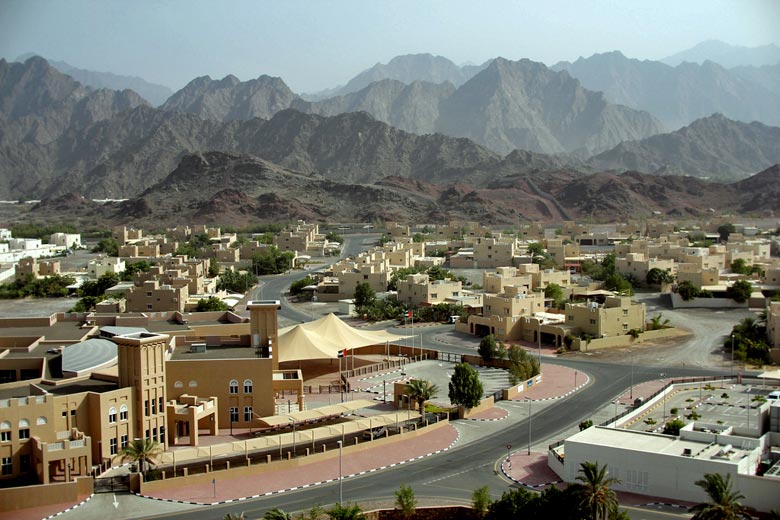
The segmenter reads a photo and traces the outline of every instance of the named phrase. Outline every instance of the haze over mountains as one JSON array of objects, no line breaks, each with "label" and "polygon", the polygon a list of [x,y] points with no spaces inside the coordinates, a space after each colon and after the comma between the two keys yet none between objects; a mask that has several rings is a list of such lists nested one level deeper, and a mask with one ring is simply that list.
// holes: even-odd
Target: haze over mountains
[{"label": "haze over mountains", "polygon": [[[399,56],[384,66],[376,65],[339,89],[343,94],[315,101],[297,95],[279,78],[263,75],[253,80],[196,78],[155,109],[134,91],[86,88],[37,57],[20,64],[0,60],[0,199],[52,197],[37,209],[42,212],[71,207],[89,208],[89,201],[66,195],[73,190],[92,198],[141,197],[113,210],[158,219],[159,191],[178,203],[184,213],[215,219],[233,203],[247,206],[230,218],[263,218],[268,207],[276,207],[275,214],[336,218],[399,215],[482,218],[505,222],[518,218],[568,218],[598,214],[593,205],[600,204],[612,214],[665,213],[698,214],[712,206],[750,212],[780,209],[777,199],[750,193],[736,197],[732,189],[671,175],[691,175],[729,182],[765,170],[764,179],[775,179],[771,166],[780,162],[780,127],[734,119],[777,119],[778,65],[727,69],[713,63],[670,66],[655,62],[632,60],[616,52],[556,65],[557,71],[533,61],[496,58],[480,66],[458,67],[444,58],[427,55]],[[195,173],[213,180],[192,181],[202,191],[181,197],[172,193],[190,193],[181,183]],[[696,117],[680,129],[666,134],[655,113],[668,123]],[[664,181],[685,192],[704,190],[695,197],[679,197],[659,187]],[[666,176],[665,181],[644,174],[616,175],[612,172],[631,170]],[[326,208],[337,201],[340,192],[345,200],[337,211]],[[88,210],[105,219],[110,208]],[[571,75],[581,75],[583,84],[599,83],[589,90]],[[739,186],[755,191],[753,183]]]}]

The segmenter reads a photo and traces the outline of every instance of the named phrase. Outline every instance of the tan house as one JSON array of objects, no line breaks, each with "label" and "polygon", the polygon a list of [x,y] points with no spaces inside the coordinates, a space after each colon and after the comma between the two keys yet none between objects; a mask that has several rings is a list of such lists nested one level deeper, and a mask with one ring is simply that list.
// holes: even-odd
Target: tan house
[{"label": "tan house", "polygon": [[615,268],[617,272],[625,276],[629,275],[644,284],[648,272],[653,269],[658,269],[672,273],[674,272],[675,264],[673,260],[667,260],[655,258],[649,258],[641,253],[630,253],[623,257],[619,257],[615,259]]},{"label": "tan house", "polygon": [[601,338],[627,334],[632,329],[644,331],[646,320],[645,304],[634,302],[629,296],[609,296],[602,305],[594,302],[567,304],[565,310],[566,319],[564,328],[574,335],[588,334],[593,338]]},{"label": "tan house", "polygon": [[127,303],[126,306],[128,312],[137,312],[184,311],[186,302],[189,295],[188,286],[186,282],[178,287],[170,285],[162,284],[157,280],[148,280],[139,286],[134,286],[128,289],[125,295]]},{"label": "tan house", "polygon": [[26,257],[19,260],[15,266],[15,280],[23,280],[28,276],[35,278],[41,278],[55,275],[60,273],[60,260],[45,260],[39,261],[32,257]]},{"label": "tan house", "polygon": [[461,297],[462,293],[462,285],[460,281],[444,280],[440,280],[430,281],[428,274],[413,274],[407,276],[406,280],[398,281],[397,285],[398,297],[398,301],[414,306],[427,305],[434,305],[442,303],[449,299]]}]

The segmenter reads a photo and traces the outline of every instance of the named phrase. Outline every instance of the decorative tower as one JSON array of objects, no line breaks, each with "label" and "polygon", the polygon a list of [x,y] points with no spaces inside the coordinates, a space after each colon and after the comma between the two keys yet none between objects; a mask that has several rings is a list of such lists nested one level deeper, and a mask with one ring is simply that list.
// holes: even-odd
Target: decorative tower
[{"label": "decorative tower", "polygon": [[113,337],[112,339],[117,345],[119,380],[120,387],[135,387],[134,437],[147,438],[158,442],[167,448],[166,425],[165,351],[169,335],[143,332]]},{"label": "decorative tower", "polygon": [[259,301],[250,301],[247,306],[250,311],[250,321],[251,345],[254,350],[256,356],[260,358],[268,358],[272,360],[272,366],[273,370],[278,370],[278,312],[281,308],[279,300],[261,300]]}]

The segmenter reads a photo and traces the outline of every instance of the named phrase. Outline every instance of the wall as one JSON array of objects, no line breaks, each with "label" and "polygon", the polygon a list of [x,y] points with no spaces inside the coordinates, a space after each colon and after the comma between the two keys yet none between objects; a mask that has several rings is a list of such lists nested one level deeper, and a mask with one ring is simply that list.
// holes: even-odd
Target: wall
[{"label": "wall", "polygon": [[[334,459],[340,455],[336,448],[335,450],[278,462],[270,464],[257,464],[250,466],[235,467],[228,470],[223,470],[200,474],[141,483],[140,490],[141,494],[153,493],[183,486],[211,483],[213,479],[220,480],[259,474],[303,466],[313,463]],[[449,425],[449,420],[443,420],[422,429],[358,444],[354,446],[345,446],[342,451],[347,454],[358,453],[375,447],[386,446],[390,448],[400,442],[405,441]],[[208,457],[208,451],[204,449],[204,455]],[[208,463],[204,459],[204,464]]]},{"label": "wall", "polygon": [[0,489],[0,511],[13,511],[33,507],[55,504],[59,504],[78,501],[88,495],[92,494],[93,486],[93,477],[81,477],[72,482],[44,485],[28,486]]},{"label": "wall", "polygon": [[670,293],[673,308],[748,308],[748,302],[742,303],[741,304],[729,298],[695,298],[685,302],[680,295],[676,293]]},{"label": "wall", "polygon": [[458,407],[458,415],[459,419],[465,419],[469,417],[484,411],[492,409],[494,406],[494,400],[493,396],[490,396],[481,400],[478,406],[470,409],[466,409],[465,407],[461,406]]},{"label": "wall", "polygon": [[648,341],[678,336],[684,334],[681,330],[674,328],[666,328],[642,333],[635,339],[631,336],[626,334],[604,338],[592,339],[588,342],[579,338],[574,338],[572,343],[571,350],[590,351],[611,348],[624,347]]}]

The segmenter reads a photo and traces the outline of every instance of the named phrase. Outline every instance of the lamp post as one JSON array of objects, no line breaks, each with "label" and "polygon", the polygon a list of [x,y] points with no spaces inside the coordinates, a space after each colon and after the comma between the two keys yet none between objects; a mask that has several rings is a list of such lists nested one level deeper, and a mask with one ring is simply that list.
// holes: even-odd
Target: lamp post
[{"label": "lamp post", "polygon": [[630,391],[630,398],[633,403],[633,396],[634,374],[634,358],[633,353],[634,352],[630,351],[628,352],[632,355],[630,356],[631,362],[631,370]]},{"label": "lamp post", "polygon": [[386,379],[383,379],[383,403],[387,404],[386,403]]},{"label": "lamp post", "polygon": [[528,426],[528,442],[527,453],[530,457],[531,451],[531,443],[532,421],[532,409],[531,405],[532,401],[529,397],[528,400],[528,417],[529,421]]},{"label": "lamp post", "polygon": [[613,428],[617,429],[617,413],[618,399],[615,399],[614,403],[615,407],[615,410],[613,420]]},{"label": "lamp post", "polygon": [[292,447],[293,457],[295,457],[296,449],[296,441],[295,432],[296,434],[295,425],[295,419],[291,417],[287,418],[292,424],[292,435],[293,435],[292,439],[293,449]]},{"label": "lamp post", "polygon": [[339,450],[339,505],[343,504],[343,488],[342,465],[342,441],[340,440],[336,442],[338,442]]},{"label": "lamp post", "polygon": [[732,375],[733,377],[734,369],[734,348],[735,338],[734,334],[731,334],[731,363]]},{"label": "lamp post", "polygon": [[[666,387],[662,386],[663,396],[662,394],[663,411],[662,420],[666,419],[665,418],[665,407],[666,397],[665,388]],[[660,372],[660,376],[662,384],[663,386],[663,379],[665,374]]]},{"label": "lamp post", "polygon": [[507,472],[511,471],[511,449],[512,445],[511,444],[507,444],[506,446],[507,450]]},{"label": "lamp post", "polygon": [[541,343],[542,323],[542,319],[540,316],[538,323],[538,353],[539,369],[541,373],[541,363],[542,365],[541,356]]}]

